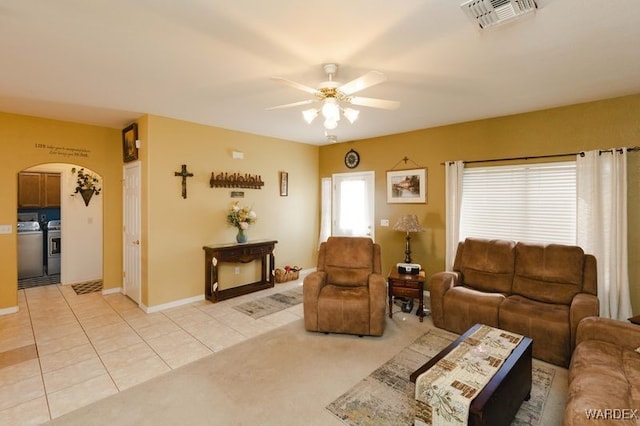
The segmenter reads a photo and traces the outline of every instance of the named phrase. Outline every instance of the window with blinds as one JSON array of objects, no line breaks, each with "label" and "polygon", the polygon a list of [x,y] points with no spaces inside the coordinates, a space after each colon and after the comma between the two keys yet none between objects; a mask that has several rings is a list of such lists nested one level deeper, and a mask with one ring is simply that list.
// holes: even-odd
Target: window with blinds
[{"label": "window with blinds", "polygon": [[464,170],[460,230],[460,240],[470,237],[493,239],[505,239],[517,241],[567,244],[574,245],[576,240],[576,163],[568,162],[489,167],[468,168]]}]

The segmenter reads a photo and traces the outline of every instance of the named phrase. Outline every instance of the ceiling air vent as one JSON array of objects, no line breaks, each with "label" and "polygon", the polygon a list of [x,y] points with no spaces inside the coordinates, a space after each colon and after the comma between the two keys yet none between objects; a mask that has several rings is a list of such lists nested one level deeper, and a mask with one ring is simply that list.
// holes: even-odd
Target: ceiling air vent
[{"label": "ceiling air vent", "polygon": [[533,11],[537,8],[535,0],[470,0],[463,3],[461,7],[465,12],[469,16],[482,28],[486,28],[490,26],[496,25]]}]

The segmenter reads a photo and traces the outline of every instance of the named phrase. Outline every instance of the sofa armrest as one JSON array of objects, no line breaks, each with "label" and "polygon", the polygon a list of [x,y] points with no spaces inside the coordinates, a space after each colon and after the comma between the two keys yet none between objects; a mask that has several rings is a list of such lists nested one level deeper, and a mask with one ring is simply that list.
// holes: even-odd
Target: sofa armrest
[{"label": "sofa armrest", "polygon": [[370,334],[374,336],[381,336],[384,331],[386,318],[387,294],[387,280],[383,275],[376,273],[369,274],[368,282],[369,292],[370,328]]},{"label": "sofa armrest", "polygon": [[383,303],[386,303],[387,287],[387,283],[386,279],[383,275],[376,273],[371,273],[368,278],[368,284],[370,293],[382,294],[384,298]]},{"label": "sofa armrest", "polygon": [[593,295],[585,293],[578,293],[573,299],[570,308],[570,314],[569,312],[570,320],[571,342],[571,352],[575,348],[576,342],[577,329],[580,322],[584,317],[599,316],[599,301],[597,297]]},{"label": "sofa armrest", "polygon": [[428,289],[430,294],[431,310],[432,319],[435,326],[443,328],[444,326],[444,296],[447,291],[456,285],[459,285],[461,280],[461,274],[457,272],[447,271],[434,274],[429,281]]},{"label": "sofa armrest", "polygon": [[321,289],[326,285],[327,275],[326,271],[314,271],[303,278],[303,305],[305,328],[310,331],[316,331],[318,328],[318,311],[317,307],[318,303],[318,299]]},{"label": "sofa armrest", "polygon": [[591,340],[595,340],[607,342],[621,347],[625,347],[634,350],[640,346],[640,326],[608,318],[596,317],[588,317],[579,322],[577,333],[576,345],[584,341]]},{"label": "sofa armrest", "polygon": [[324,271],[316,271],[311,273],[304,277],[303,282],[303,292],[305,300],[309,297],[309,300],[317,300],[321,289],[327,284],[327,273]]}]

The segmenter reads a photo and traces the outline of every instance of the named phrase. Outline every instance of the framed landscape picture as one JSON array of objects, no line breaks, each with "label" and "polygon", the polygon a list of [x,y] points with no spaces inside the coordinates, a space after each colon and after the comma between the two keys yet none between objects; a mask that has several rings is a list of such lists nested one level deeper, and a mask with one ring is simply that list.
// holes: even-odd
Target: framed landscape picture
[{"label": "framed landscape picture", "polygon": [[138,149],[136,143],[138,138],[137,125],[138,124],[134,123],[122,130],[123,146],[123,158],[124,162],[134,161],[138,159]]},{"label": "framed landscape picture", "polygon": [[427,203],[427,168],[419,168],[417,169],[397,170],[387,171],[387,203]]}]

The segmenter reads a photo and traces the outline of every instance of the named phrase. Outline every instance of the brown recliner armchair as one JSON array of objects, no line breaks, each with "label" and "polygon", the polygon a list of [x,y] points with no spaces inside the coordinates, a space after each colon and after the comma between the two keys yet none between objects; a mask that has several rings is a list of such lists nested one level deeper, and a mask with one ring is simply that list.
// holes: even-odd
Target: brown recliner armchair
[{"label": "brown recliner armchair", "polygon": [[303,284],[303,300],[305,329],[309,331],[329,332],[362,335],[380,336],[384,333],[386,305],[386,280],[381,274],[381,250],[379,245],[374,243],[369,237],[330,237],[327,241],[321,244],[319,252],[317,270],[305,277]]}]

